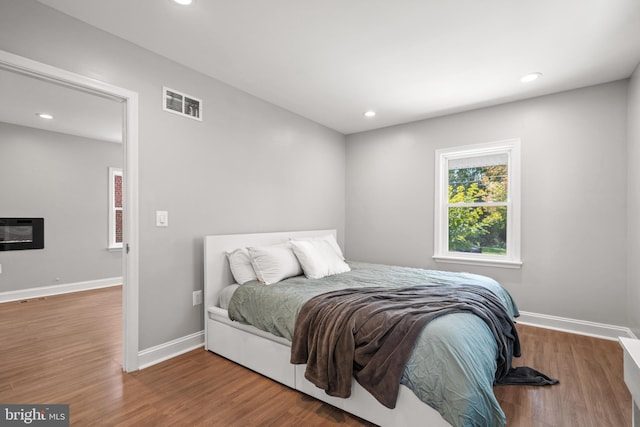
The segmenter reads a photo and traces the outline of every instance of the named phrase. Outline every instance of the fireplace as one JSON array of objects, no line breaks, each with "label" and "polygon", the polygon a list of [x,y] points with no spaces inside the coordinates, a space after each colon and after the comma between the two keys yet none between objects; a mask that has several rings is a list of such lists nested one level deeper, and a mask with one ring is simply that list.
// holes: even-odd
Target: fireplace
[{"label": "fireplace", "polygon": [[44,218],[0,218],[0,251],[35,249],[44,249]]}]

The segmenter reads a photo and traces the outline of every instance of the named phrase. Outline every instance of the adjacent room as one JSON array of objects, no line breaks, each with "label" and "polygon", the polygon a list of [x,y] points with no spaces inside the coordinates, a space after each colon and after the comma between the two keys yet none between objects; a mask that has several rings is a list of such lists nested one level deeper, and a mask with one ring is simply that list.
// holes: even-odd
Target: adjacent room
[{"label": "adjacent room", "polygon": [[[539,2],[412,1],[284,2],[177,0],[4,0],[0,4],[0,266],[0,401],[6,415],[55,410],[72,425],[223,425],[637,426],[640,419],[640,275],[633,262],[640,252],[640,172],[640,4],[635,0]],[[348,321],[376,329],[355,328],[333,347],[342,348],[353,339],[355,354],[335,351],[331,373],[348,371],[324,382],[315,341],[302,341],[299,331],[309,329],[309,339],[332,340]],[[320,310],[333,298],[352,302],[330,316]],[[398,342],[390,319],[405,326],[417,319]],[[374,321],[379,312],[401,314]]]}]

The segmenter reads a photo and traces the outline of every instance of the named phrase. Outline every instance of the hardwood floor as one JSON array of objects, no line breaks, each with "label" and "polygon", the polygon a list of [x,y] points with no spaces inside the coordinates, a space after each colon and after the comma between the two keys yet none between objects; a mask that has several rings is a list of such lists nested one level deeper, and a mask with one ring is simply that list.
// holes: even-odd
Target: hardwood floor
[{"label": "hardwood floor", "polygon": [[547,387],[500,386],[493,389],[507,417],[509,425],[526,427],[531,426],[622,427],[631,425],[631,396],[623,381],[623,355],[621,347],[617,342],[522,325],[517,325],[522,346],[522,357],[514,359],[514,366],[531,366],[560,381],[558,385]]},{"label": "hardwood floor", "polygon": [[[129,374],[122,373],[120,366],[121,328],[121,287],[97,290],[0,305],[0,403],[69,403],[71,425],[175,426],[190,425],[230,426],[315,426],[338,425],[367,426],[371,424],[265,378],[221,357],[199,349],[141,371]],[[529,365],[560,379],[560,384],[552,387],[501,386],[494,389],[507,417],[509,426],[541,426],[620,427],[631,426],[631,399],[622,379],[622,350],[616,342],[519,325],[524,357],[515,360],[515,365]]]}]

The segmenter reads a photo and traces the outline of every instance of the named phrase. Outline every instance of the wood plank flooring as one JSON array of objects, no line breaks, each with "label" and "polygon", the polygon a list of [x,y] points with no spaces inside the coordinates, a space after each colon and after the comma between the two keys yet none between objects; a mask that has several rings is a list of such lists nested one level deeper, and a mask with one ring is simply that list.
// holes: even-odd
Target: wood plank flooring
[{"label": "wood plank flooring", "polygon": [[[371,424],[265,378],[214,354],[199,349],[138,372],[125,374],[120,369],[121,329],[121,287],[104,289],[11,303],[0,304],[0,403],[70,403],[71,424],[75,426],[205,426],[319,426],[334,425],[367,426]],[[616,342],[518,325],[524,355],[513,364],[531,366],[560,379],[560,384],[552,387],[501,386],[494,389],[511,427],[539,426],[622,427],[631,426],[631,399],[622,379],[622,350]]]}]

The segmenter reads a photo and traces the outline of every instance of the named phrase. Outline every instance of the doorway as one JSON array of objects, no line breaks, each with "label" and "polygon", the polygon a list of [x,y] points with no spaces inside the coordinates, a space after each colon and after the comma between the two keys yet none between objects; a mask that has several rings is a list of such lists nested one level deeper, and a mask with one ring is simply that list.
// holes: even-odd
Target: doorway
[{"label": "doorway", "polygon": [[0,68],[9,71],[95,95],[122,103],[124,111],[122,119],[123,171],[124,178],[122,187],[125,209],[123,215],[122,275],[123,279],[122,306],[123,319],[122,344],[122,368],[127,372],[138,370],[138,278],[139,274],[138,259],[138,127],[138,94],[129,90],[115,86],[4,51],[0,50]]}]

